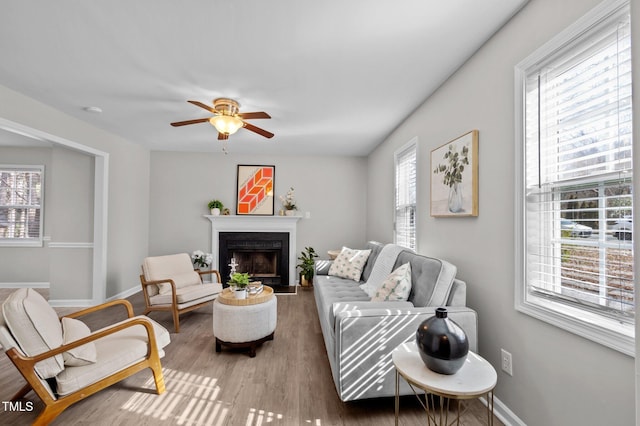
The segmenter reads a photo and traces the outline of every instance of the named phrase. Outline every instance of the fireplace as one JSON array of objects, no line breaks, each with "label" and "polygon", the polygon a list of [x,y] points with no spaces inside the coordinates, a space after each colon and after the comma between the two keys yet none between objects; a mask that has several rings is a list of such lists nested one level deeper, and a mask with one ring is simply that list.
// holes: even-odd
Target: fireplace
[{"label": "fireplace", "polygon": [[260,281],[265,285],[274,286],[289,285],[289,232],[219,232],[219,257],[218,262],[221,275],[224,283],[230,277],[232,258],[236,265],[236,271],[249,273],[253,280]]},{"label": "fireplace", "polygon": [[[297,223],[301,218],[296,216],[261,216],[239,215],[222,215],[218,216],[204,215],[211,223],[211,251],[214,255],[211,267],[221,273],[224,282],[228,280],[230,258],[221,259],[220,235],[225,233],[234,234],[248,233],[252,234],[273,233],[288,234],[286,241],[288,249],[284,247],[276,259],[276,265],[280,267],[279,271],[281,286],[296,286],[295,268],[297,255],[296,247]],[[273,262],[272,251],[262,250],[264,255],[269,254],[271,260],[268,262]],[[253,263],[267,263],[264,258],[258,259]],[[266,273],[260,273],[267,278],[272,278]]]}]

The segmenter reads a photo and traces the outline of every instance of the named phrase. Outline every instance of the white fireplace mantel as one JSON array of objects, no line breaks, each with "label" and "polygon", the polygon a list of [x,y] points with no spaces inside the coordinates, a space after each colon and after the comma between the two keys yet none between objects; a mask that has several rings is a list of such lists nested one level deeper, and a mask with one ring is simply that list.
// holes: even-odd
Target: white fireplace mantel
[{"label": "white fireplace mantel", "polygon": [[211,252],[213,255],[212,269],[219,270],[219,232],[289,232],[289,286],[295,285],[295,268],[297,256],[296,239],[297,222],[302,218],[298,216],[256,216],[222,215],[218,216],[208,215],[204,216],[210,220],[212,225],[211,242]]}]

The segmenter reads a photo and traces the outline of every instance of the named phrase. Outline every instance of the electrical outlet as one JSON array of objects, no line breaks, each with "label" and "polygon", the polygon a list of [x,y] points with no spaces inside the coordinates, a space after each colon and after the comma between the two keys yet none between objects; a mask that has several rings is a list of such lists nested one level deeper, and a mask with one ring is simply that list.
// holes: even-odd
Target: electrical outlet
[{"label": "electrical outlet", "polygon": [[506,373],[511,376],[513,376],[513,370],[512,357],[511,353],[503,349],[501,349],[501,358],[502,370]]}]

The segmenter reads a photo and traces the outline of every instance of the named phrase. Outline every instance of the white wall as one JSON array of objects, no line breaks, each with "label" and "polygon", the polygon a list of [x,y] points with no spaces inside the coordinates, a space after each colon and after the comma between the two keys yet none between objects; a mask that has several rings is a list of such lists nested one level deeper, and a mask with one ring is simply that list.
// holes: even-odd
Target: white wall
[{"label": "white wall", "polygon": [[[479,312],[479,352],[492,363],[499,372],[496,396],[529,426],[566,425],[630,425],[635,423],[634,362],[632,358],[515,311],[514,306],[514,65],[596,5],[598,0],[533,0],[507,24],[421,106],[369,157],[367,237],[387,241],[392,239],[392,207],[378,210],[378,206],[393,206],[393,151],[416,135],[419,139],[418,170],[418,247],[420,253],[445,258],[458,266],[458,275],[468,283],[468,305]],[[429,156],[431,150],[472,129],[479,129],[479,218],[432,218],[429,214]],[[513,378],[500,371],[500,348],[510,351],[513,356]]]},{"label": "white wall", "polygon": [[[366,241],[366,226],[362,219],[366,205],[366,159],[361,157],[332,157],[260,156],[213,153],[186,153],[153,151],[151,155],[151,178],[149,236],[149,255],[157,255],[198,250],[209,251],[211,244],[211,222],[202,215],[209,214],[207,204],[210,199],[219,199],[235,214],[235,195],[238,164],[254,164],[275,165],[275,212],[282,208],[277,196],[285,194],[289,187],[294,187],[300,215],[310,212],[311,218],[298,221],[297,247],[313,246],[322,258],[328,258],[325,251],[346,246],[362,247]],[[233,152],[233,146],[230,142],[229,149]]]},{"label": "white wall", "polygon": [[[141,146],[96,128],[0,85],[0,117],[10,121],[96,149],[109,154],[108,225],[108,248],[107,253],[106,296],[110,297],[139,286],[138,276],[141,260],[147,255],[148,243],[149,151]],[[59,268],[54,272],[58,280],[64,280],[65,277],[79,285],[73,269],[63,264],[64,268]],[[71,299],[85,299],[86,292],[78,290],[71,295],[64,294],[59,296]],[[87,256],[78,256],[76,260],[81,264],[92,261]],[[25,249],[16,248],[12,249],[26,254]],[[86,288],[91,289],[91,282],[86,282]],[[52,297],[57,290],[52,289]]]}]

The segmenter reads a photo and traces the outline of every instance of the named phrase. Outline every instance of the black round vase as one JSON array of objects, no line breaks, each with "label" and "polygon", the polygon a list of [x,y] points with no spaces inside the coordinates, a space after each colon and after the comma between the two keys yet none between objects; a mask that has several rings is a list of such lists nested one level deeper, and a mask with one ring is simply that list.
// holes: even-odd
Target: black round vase
[{"label": "black round vase", "polygon": [[447,310],[444,308],[437,308],[435,316],[429,318],[421,323],[416,333],[416,341],[420,355],[427,368],[437,373],[450,375],[455,373],[463,366],[469,349],[469,345],[467,337],[461,327],[452,320],[447,317]]}]

